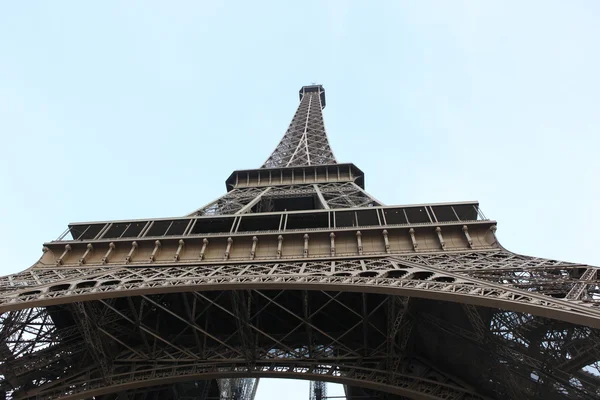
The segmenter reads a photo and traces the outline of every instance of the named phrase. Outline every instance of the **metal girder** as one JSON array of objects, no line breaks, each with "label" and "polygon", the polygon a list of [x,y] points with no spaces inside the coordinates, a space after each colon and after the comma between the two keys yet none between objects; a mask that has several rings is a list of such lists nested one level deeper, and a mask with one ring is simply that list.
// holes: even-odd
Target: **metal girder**
[{"label": "metal girder", "polygon": [[223,196],[209,203],[188,215],[217,215],[236,214],[242,210],[251,203],[259,200],[265,188],[245,188],[243,189],[234,189]]},{"label": "metal girder", "polygon": [[284,137],[260,170],[235,171],[226,183],[229,192],[189,215],[197,218],[75,224],[73,240],[46,243],[43,257],[29,270],[0,278],[0,393],[9,399],[186,400],[217,396],[231,400],[254,399],[259,376],[310,379],[312,398],[324,398],[325,382],[337,382],[388,398],[469,399],[499,398],[584,399],[600,397],[600,290],[598,267],[513,254],[500,246],[495,235],[495,222],[484,219],[477,202],[387,207],[364,190],[364,174],[352,164],[337,164],[328,142],[321,112],[326,99],[321,85],[302,87],[300,104]]},{"label": "metal girder", "polygon": [[[356,290],[417,297],[444,298],[451,301],[496,307],[545,315],[547,309],[552,309],[556,318],[600,328],[600,300],[580,301],[555,297],[556,288],[550,294],[546,294],[551,282],[528,276],[522,280],[528,284],[526,288],[518,282],[493,281],[464,270],[446,268],[446,264],[456,257],[458,263],[465,258],[465,253],[447,253],[441,265],[430,262],[424,263],[413,256],[396,256],[377,258],[326,260],[314,260],[303,262],[294,262],[153,267],[145,268],[106,267],[102,273],[95,271],[93,286],[78,287],[79,280],[72,279],[69,283],[38,285],[27,282],[27,286],[21,283],[11,291],[7,290],[0,295],[0,312],[50,304],[61,304],[89,299],[119,297],[139,294],[178,291],[211,290],[222,288],[248,288],[267,285],[273,288],[318,288],[335,286],[342,290]],[[580,280],[561,278],[561,289],[565,294]],[[485,252],[482,256],[512,259],[511,254],[503,251]],[[551,270],[560,270],[565,267],[554,263]],[[19,282],[16,274],[12,282]],[[85,281],[89,283],[92,278],[87,276]],[[481,257],[480,253],[475,253],[474,257]]]},{"label": "metal girder", "polygon": [[[251,213],[253,208],[259,204],[266,203],[271,204],[274,199],[314,196],[319,199],[325,209],[354,208],[378,206],[383,205],[353,182],[330,182],[332,183],[304,184],[244,188],[234,189],[217,199],[189,214],[190,216],[201,215],[226,215]],[[268,212],[273,210],[265,204],[259,208],[258,212]]]},{"label": "metal girder", "polygon": [[[217,367],[197,365],[175,362],[165,365],[139,365],[137,370],[124,371],[113,376],[113,382],[121,389],[133,388],[141,382],[153,385],[165,384],[176,379],[205,379],[226,374],[232,376],[258,376],[309,379],[313,378],[356,385],[367,385],[373,388],[409,397],[437,399],[487,399],[467,389],[408,374],[394,374],[392,382],[383,381],[384,371],[366,367],[324,366],[320,364],[302,360],[290,360],[290,362],[281,361],[277,362],[259,363],[251,368],[235,362],[221,364]],[[82,395],[93,396],[110,393],[116,387],[108,387],[99,381],[92,379],[85,382],[78,381],[74,378],[63,386],[35,394],[48,399],[80,399]],[[249,393],[254,393],[254,388],[250,387]],[[21,399],[33,399],[28,396]],[[64,396],[65,391],[71,392]]]}]

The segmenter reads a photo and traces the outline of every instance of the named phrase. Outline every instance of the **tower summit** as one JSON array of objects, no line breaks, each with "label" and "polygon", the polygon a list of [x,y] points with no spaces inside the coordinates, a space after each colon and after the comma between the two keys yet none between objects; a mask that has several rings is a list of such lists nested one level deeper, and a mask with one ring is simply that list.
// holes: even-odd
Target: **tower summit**
[{"label": "tower summit", "polygon": [[325,91],[321,85],[303,86],[299,91],[300,103],[289,127],[275,150],[264,164],[262,168],[284,167],[308,165],[316,165],[335,164],[336,160],[328,142],[323,119],[322,111],[325,106]]},{"label": "tower summit", "polygon": [[324,108],[325,108],[326,103],[325,98],[325,90],[322,85],[318,85],[314,84],[312,85],[304,86],[299,90],[299,94],[300,100],[301,102],[305,93],[318,93],[320,97],[320,101],[323,109]]},{"label": "tower summit", "polygon": [[366,191],[363,172],[353,164],[336,162],[322,121],[326,93],[320,84],[300,89],[300,104],[281,141],[261,168],[235,171],[226,179],[226,193],[184,217],[70,223],[63,235],[44,244],[42,257],[26,271],[0,278],[0,400],[82,399],[111,400],[253,399],[261,376],[311,380],[311,399],[326,396],[325,382],[344,383],[349,399],[592,399],[600,397],[600,295],[598,267],[514,254],[500,245],[496,236],[496,222],[485,217],[476,201],[385,206]]}]

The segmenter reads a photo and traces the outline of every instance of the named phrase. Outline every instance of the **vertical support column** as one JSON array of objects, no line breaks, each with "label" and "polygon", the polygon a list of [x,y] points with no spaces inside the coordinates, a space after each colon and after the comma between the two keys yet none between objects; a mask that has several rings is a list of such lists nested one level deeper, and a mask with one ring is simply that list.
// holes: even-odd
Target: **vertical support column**
[{"label": "vertical support column", "polygon": [[494,238],[494,244],[498,242],[495,232],[497,231],[497,227],[496,225],[492,225],[489,229],[491,232]]},{"label": "vertical support column", "polygon": [[125,264],[129,264],[131,262],[133,255],[137,249],[138,248],[138,244],[135,240],[132,244],[132,246],[128,254],[125,259]]},{"label": "vertical support column", "polygon": [[202,242],[203,242],[203,244],[199,255],[199,259],[202,260],[203,260],[207,246],[209,242],[207,238],[204,238]]},{"label": "vertical support column", "polygon": [[86,259],[93,250],[93,245],[90,243],[88,243],[86,247],[86,250],[83,255],[79,260],[79,265],[81,265],[85,264],[86,260]]},{"label": "vertical support column", "polygon": [[361,231],[357,231],[356,233],[357,245],[358,253],[359,255],[363,255],[362,235]]},{"label": "vertical support column", "polygon": [[257,236],[253,236],[252,239],[252,246],[250,254],[250,258],[253,260],[255,257],[256,250],[257,246],[258,240]]},{"label": "vertical support column", "polygon": [[177,261],[179,261],[180,257],[180,255],[185,244],[184,240],[180,239],[178,243],[178,247],[176,252],[174,256],[174,260]]},{"label": "vertical support column", "polygon": [[332,256],[332,257],[336,255],[335,242],[335,233],[331,232],[330,235],[330,256]]},{"label": "vertical support column", "polygon": [[156,240],[155,242],[155,246],[149,258],[150,258],[150,262],[151,262],[155,261],[157,254],[161,247],[161,243],[160,240]]},{"label": "vertical support column", "polygon": [[231,247],[232,247],[233,240],[230,236],[227,240],[227,244],[226,249],[224,255],[224,260],[228,260],[230,256]]},{"label": "vertical support column", "polygon": [[112,241],[110,244],[109,242],[109,248],[102,259],[101,258],[101,263],[104,264],[106,264],[109,260],[110,257],[116,246],[115,245]]},{"label": "vertical support column", "polygon": [[382,232],[383,237],[385,246],[385,249],[386,253],[390,253],[390,247],[388,235],[388,231],[384,229]]},{"label": "vertical support column", "polygon": [[463,231],[466,238],[470,247],[473,248],[473,242],[471,237],[469,233],[467,225],[463,225],[462,230]]},{"label": "vertical support column", "polygon": [[418,244],[416,240],[415,233],[415,231],[412,227],[411,229],[410,227],[409,232],[411,239],[413,247],[413,248],[416,252],[418,245]]},{"label": "vertical support column", "polygon": [[72,249],[71,245],[67,244],[66,246],[65,244],[65,249],[60,257],[57,259],[56,264],[57,265],[61,265],[63,264],[63,260],[66,256]]},{"label": "vertical support column", "polygon": [[308,234],[304,234],[304,244],[303,255],[305,258],[308,257],[308,250],[309,236]]},{"label": "vertical support column", "polygon": [[282,255],[282,250],[283,236],[281,235],[279,235],[277,239],[278,240],[277,251],[277,258],[280,259]]},{"label": "vertical support column", "polygon": [[435,231],[436,233],[441,246],[442,250],[445,250],[445,242],[443,238],[442,233],[441,227],[436,227]]}]

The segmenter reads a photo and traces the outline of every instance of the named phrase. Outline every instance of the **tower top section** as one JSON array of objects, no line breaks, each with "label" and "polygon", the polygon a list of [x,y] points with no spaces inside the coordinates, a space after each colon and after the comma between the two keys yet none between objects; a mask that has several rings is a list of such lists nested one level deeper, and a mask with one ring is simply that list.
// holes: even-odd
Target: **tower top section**
[{"label": "tower top section", "polygon": [[303,98],[306,93],[318,93],[320,97],[321,105],[322,108],[325,108],[326,102],[325,94],[325,90],[322,85],[311,85],[307,86],[303,86],[299,91],[299,97],[301,102]]},{"label": "tower top section", "polygon": [[335,164],[337,163],[329,144],[324,125],[322,111],[325,106],[325,91],[322,85],[310,85],[301,87],[299,92],[300,104],[286,132],[277,147],[261,168],[273,168]]}]

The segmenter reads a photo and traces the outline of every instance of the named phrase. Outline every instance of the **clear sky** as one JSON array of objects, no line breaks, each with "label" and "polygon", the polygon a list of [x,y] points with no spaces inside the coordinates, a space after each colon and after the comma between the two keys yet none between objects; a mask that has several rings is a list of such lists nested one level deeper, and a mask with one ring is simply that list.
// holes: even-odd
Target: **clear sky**
[{"label": "clear sky", "polygon": [[[600,232],[599,140],[600,116],[600,2],[571,0],[515,1],[254,1],[231,2],[179,1],[26,2],[10,1],[0,3],[0,274],[14,273],[29,267],[41,254],[42,243],[56,238],[69,222],[184,215],[221,195],[225,191],[224,179],[235,169],[259,167],[278,142],[298,105],[297,89],[314,81],[327,88],[326,127],[338,161],[353,162],[366,173],[366,189],[385,204],[478,200],[487,217],[499,220],[497,233],[503,245],[514,252],[598,265]],[[308,383],[262,380],[257,399],[308,399]]]}]

